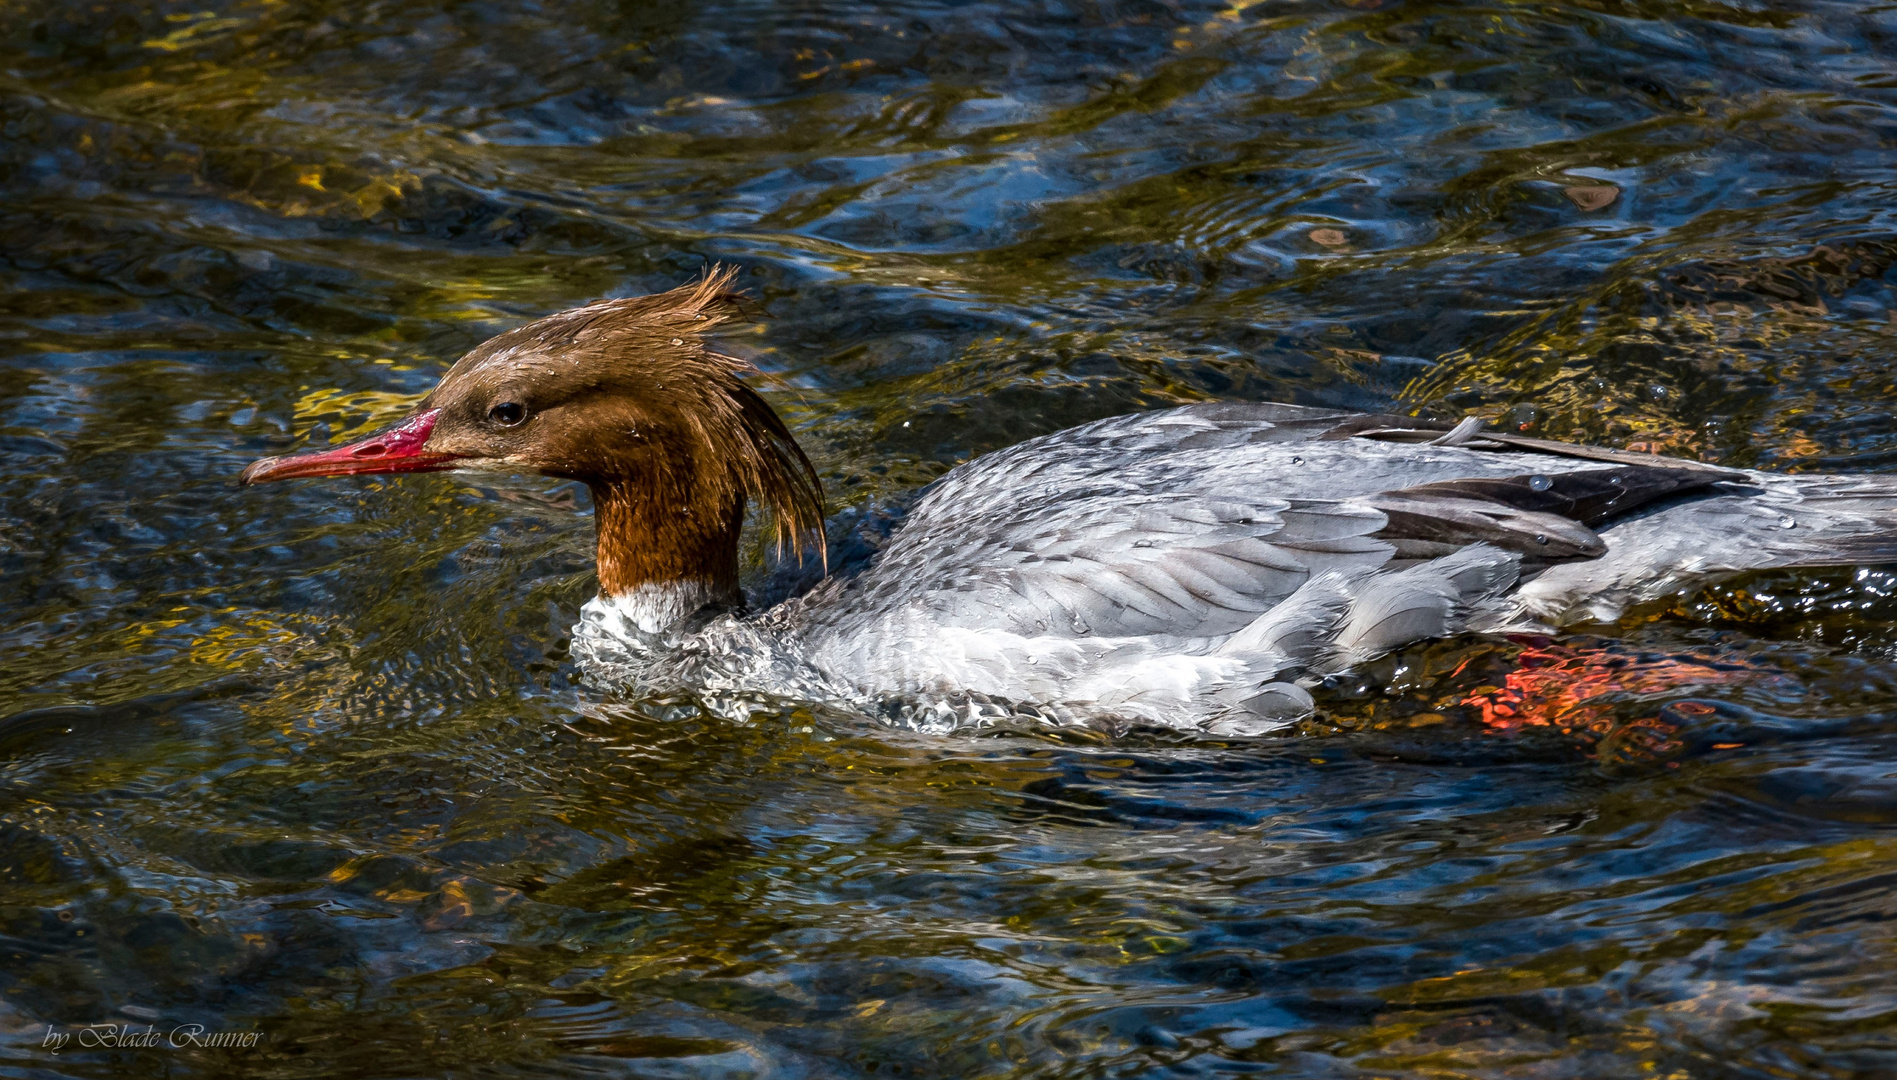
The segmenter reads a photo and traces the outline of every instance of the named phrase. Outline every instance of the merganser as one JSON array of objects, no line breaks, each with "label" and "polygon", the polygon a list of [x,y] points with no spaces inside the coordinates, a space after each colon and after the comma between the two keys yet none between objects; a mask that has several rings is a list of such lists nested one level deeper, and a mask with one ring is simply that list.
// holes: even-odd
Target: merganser
[{"label": "merganser", "polygon": [[729,269],[714,269],[695,283],[653,296],[598,301],[497,335],[462,357],[409,416],[378,434],[328,450],[256,460],[240,481],[447,470],[527,472],[585,482],[595,502],[599,595],[583,607],[573,653],[596,676],[649,693],[686,692],[706,701],[811,701],[926,724],[1022,713],[1060,723],[1141,722],[1236,735],[1268,731],[1311,713],[1313,682],[1424,638],[1617,619],[1626,608],[1751,570],[1897,562],[1897,478],[1775,474],[1485,430],[1475,417],[1455,423],[1271,403],[1214,402],[1106,419],[1024,442],[957,466],[925,490],[874,557],[759,615],[742,612],[738,554],[747,505],[768,509],[779,541],[797,553],[823,551],[824,504],[818,475],[783,422],[742,377],[748,365],[711,349],[706,335],[740,312]]}]

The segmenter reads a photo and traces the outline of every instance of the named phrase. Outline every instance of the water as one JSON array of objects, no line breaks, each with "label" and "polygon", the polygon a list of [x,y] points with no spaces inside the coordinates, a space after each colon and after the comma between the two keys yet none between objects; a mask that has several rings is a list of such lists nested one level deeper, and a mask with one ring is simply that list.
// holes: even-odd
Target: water
[{"label": "water", "polygon": [[[399,416],[456,355],[499,329],[588,299],[676,285],[713,259],[741,265],[759,319],[732,336],[821,468],[838,514],[907,492],[971,455],[1098,416],[1219,396],[1483,415],[1536,432],[1767,467],[1882,471],[1897,462],[1892,370],[1897,7],[1779,0],[1593,0],[1535,5],[1414,0],[1155,0],[413,3],[282,0],[161,6],[15,0],[0,7],[0,945],[0,1072],[65,1077],[1877,1077],[1897,1075],[1897,661],[1892,573],[1851,569],[1758,577],[1554,640],[1454,641],[1417,648],[1330,688],[1296,737],[1234,742],[1011,730],[928,737],[795,712],[734,726],[677,704],[616,700],[577,688],[566,633],[592,588],[585,492],[544,480],[419,476],[233,489],[246,461]],[[101,1046],[96,1025],[257,1035],[255,1046]]]}]

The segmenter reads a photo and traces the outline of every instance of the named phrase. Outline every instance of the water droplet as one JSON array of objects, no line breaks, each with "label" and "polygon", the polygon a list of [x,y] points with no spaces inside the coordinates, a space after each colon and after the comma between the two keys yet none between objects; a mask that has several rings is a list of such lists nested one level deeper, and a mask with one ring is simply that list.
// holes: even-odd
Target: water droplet
[{"label": "water droplet", "polygon": [[675,338],[671,340],[671,344],[675,346],[679,346],[684,344],[683,339],[681,338]]},{"label": "water droplet", "polygon": [[1534,475],[1529,478],[1528,485],[1532,490],[1539,492],[1549,490],[1552,486],[1552,481],[1550,477],[1542,475]]},{"label": "water droplet", "polygon": [[1304,460],[1301,456],[1293,456],[1291,459],[1291,463],[1295,465],[1303,464]]},{"label": "water droplet", "polygon": [[1534,538],[1536,543],[1544,545],[1548,543],[1548,539],[1545,535],[1537,534]]},{"label": "water droplet", "polygon": [[1796,522],[1794,518],[1790,516],[1782,516],[1779,521],[1780,528],[1791,529],[1796,527]]},{"label": "water droplet", "polygon": [[1146,539],[1135,540],[1133,546],[1136,548],[1149,548],[1153,547],[1153,541]]}]

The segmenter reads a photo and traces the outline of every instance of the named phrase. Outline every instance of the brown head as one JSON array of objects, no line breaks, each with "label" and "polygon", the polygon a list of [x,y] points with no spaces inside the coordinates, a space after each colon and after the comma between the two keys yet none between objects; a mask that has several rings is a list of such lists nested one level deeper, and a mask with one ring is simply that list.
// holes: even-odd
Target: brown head
[{"label": "brown head", "polygon": [[657,295],[605,301],[553,315],[494,337],[461,358],[408,417],[373,436],[326,451],[258,460],[239,477],[244,484],[299,477],[452,470],[527,472],[584,481],[593,493],[598,531],[598,569],[602,593],[621,596],[647,585],[692,588],[716,600],[736,600],[739,537],[748,501],[755,500],[772,512],[779,541],[800,553],[808,543],[822,544],[822,493],[816,473],[778,416],[740,377],[749,366],[709,349],[703,335],[737,314],[739,298],[728,289],[736,271],[714,268],[701,281]]}]

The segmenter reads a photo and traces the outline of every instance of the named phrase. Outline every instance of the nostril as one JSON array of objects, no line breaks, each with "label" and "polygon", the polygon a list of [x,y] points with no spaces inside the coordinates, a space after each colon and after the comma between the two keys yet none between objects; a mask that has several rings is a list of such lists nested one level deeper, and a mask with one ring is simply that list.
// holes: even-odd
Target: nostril
[{"label": "nostril", "polygon": [[353,456],[359,458],[373,458],[383,456],[387,451],[386,445],[379,443],[372,443],[358,448],[353,452]]}]

